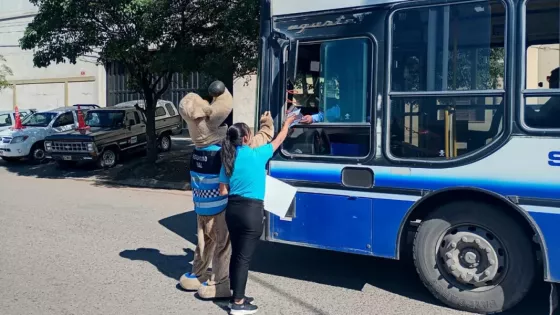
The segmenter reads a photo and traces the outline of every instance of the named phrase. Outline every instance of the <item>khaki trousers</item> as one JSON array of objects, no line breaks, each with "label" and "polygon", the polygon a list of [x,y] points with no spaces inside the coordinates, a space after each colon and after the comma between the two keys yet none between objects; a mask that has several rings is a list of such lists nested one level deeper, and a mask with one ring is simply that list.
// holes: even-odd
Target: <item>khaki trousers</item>
[{"label": "khaki trousers", "polygon": [[229,234],[225,218],[225,211],[220,212],[222,213],[212,216],[205,216],[197,215],[197,231],[198,243],[195,252],[193,264],[193,269],[192,273],[199,277],[205,275],[211,263],[212,265],[212,272],[208,284],[211,285],[217,285],[229,280],[229,267],[231,255],[231,250]]}]

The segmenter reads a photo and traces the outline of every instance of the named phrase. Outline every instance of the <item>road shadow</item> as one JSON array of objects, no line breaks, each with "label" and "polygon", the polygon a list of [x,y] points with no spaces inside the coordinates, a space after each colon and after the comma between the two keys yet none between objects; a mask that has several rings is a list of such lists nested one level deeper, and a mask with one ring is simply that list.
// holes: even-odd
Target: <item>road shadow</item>
[{"label": "road shadow", "polygon": [[180,138],[173,141],[171,152],[160,153],[158,160],[155,164],[148,162],[145,151],[138,151],[120,155],[119,163],[111,169],[102,169],[93,163],[81,164],[69,167],[60,167],[54,162],[48,162],[35,165],[31,164],[26,161],[8,162],[0,160],[0,167],[11,173],[21,176],[45,179],[80,179],[89,180],[97,186],[116,188],[122,187],[119,182],[150,180],[155,180],[167,182],[172,182],[189,183],[188,165],[193,146],[191,139]]},{"label": "road shadow", "polygon": [[[441,306],[444,305],[433,297],[421,283],[413,265],[410,261],[396,261],[371,257],[268,242],[261,242],[256,252],[251,265],[251,270],[257,272],[354,290],[361,291],[368,285],[412,299]],[[540,281],[534,287],[526,298],[515,308],[501,314],[510,315],[549,315],[548,300],[551,286]],[[168,229],[189,242],[196,244],[196,215],[193,210],[163,219],[158,222]],[[153,257],[154,253],[150,251],[145,252],[146,256],[142,258],[143,251],[138,252],[135,260],[148,260],[166,276],[179,277],[184,272],[185,262],[188,258],[181,259],[175,256],[166,256],[161,254],[156,250],[152,250],[158,253],[156,258]],[[315,314],[317,310],[313,305],[270,283],[264,283],[261,279],[250,278],[255,281],[282,296],[286,296]],[[222,308],[228,303],[215,302]],[[178,270],[167,270],[177,265]]]},{"label": "road shadow", "polygon": [[194,252],[189,249],[182,249],[185,251],[185,255],[168,255],[162,254],[158,249],[144,248],[140,248],[133,250],[125,250],[118,254],[124,258],[134,261],[143,261],[148,262],[157,268],[159,272],[168,277],[179,281],[180,278],[184,273],[191,272],[193,266],[189,263],[194,259]]}]

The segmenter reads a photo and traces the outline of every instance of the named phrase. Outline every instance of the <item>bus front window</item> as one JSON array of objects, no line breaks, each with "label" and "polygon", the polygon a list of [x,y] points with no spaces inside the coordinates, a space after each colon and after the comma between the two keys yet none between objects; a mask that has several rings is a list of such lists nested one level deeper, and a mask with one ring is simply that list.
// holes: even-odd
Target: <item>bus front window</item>
[{"label": "bus front window", "polygon": [[[560,88],[559,82],[560,62],[560,3],[556,0],[528,0],[526,6],[526,69],[526,88],[534,90],[543,89],[556,90]],[[548,94],[544,90],[542,95],[525,97],[524,120],[529,127],[543,129],[560,128],[560,96]]]}]

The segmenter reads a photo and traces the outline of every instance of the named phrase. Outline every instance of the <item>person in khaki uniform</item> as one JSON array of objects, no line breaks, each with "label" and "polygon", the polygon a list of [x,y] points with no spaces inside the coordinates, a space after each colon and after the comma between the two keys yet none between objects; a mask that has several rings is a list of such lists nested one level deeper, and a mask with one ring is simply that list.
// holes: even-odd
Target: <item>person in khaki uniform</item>
[{"label": "person in khaki uniform", "polygon": [[[231,296],[229,277],[229,267],[231,252],[229,235],[225,219],[225,209],[228,197],[219,195],[219,174],[221,167],[220,144],[225,138],[228,126],[223,123],[232,111],[233,105],[233,97],[221,81],[214,81],[209,88],[210,95],[214,98],[211,105],[195,93],[189,93],[180,102],[179,111],[182,117],[186,121],[189,132],[195,146],[190,163],[190,171],[194,205],[197,216],[197,234],[198,240],[194,258],[192,271],[183,275],[180,279],[180,284],[183,289],[190,291],[198,291],[199,296],[204,299],[226,298]],[[251,146],[258,147],[271,141],[274,133],[273,121],[268,111],[260,119],[261,128],[251,142]],[[212,272],[207,271],[212,263]]]}]

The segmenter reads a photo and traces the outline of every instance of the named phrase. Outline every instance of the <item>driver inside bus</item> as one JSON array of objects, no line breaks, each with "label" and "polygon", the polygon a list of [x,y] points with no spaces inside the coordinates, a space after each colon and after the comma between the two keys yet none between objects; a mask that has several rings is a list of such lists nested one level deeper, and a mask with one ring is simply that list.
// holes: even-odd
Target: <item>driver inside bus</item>
[{"label": "driver inside bus", "polygon": [[[337,100],[333,98],[329,98],[329,103],[334,103],[335,105],[327,109],[326,114],[321,110],[316,114],[310,115],[305,115],[300,121],[300,123],[305,124],[310,124],[315,123],[324,122],[326,116],[327,120],[332,122],[340,120],[341,114],[341,110]],[[317,104],[319,103],[318,99],[315,97],[309,101],[312,103]],[[311,108],[316,106],[310,105]]]},{"label": "driver inside bus", "polygon": [[[325,122],[325,117],[328,122],[339,122],[341,119],[341,108],[339,104],[337,99],[333,98],[328,98],[329,103],[333,103],[336,105],[329,107],[324,113],[320,108],[317,114],[303,116],[299,123],[304,124],[309,124]],[[370,122],[369,112],[366,118],[366,122]],[[314,102],[319,103],[318,99],[315,98],[311,101]]]}]

